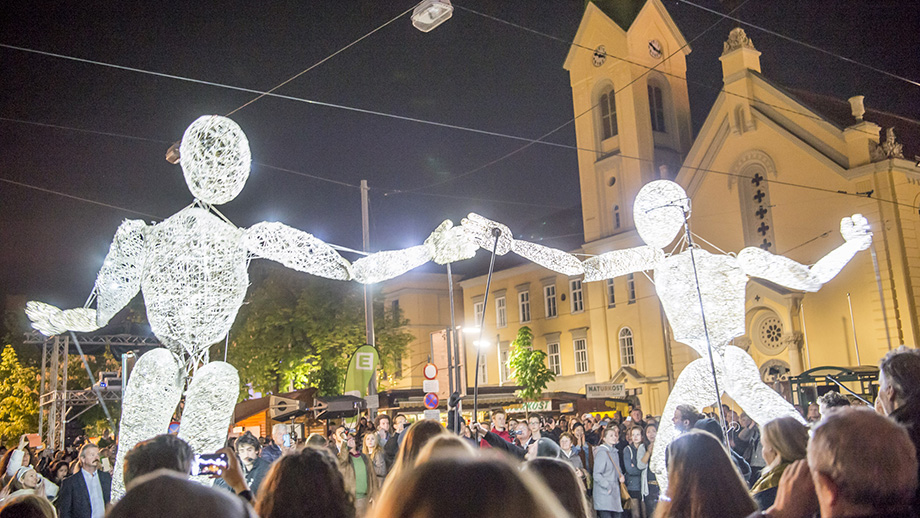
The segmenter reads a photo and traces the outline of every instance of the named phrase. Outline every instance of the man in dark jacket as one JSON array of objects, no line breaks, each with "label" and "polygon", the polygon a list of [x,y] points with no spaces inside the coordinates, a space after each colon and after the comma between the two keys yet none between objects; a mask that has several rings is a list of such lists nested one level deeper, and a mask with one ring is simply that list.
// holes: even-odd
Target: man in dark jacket
[{"label": "man in dark jacket", "polygon": [[56,502],[59,518],[103,518],[105,513],[105,505],[110,502],[112,480],[110,475],[99,470],[99,448],[91,443],[87,443],[81,448],[79,457],[81,470],[63,481]]},{"label": "man in dark jacket", "polygon": [[[246,482],[253,496],[257,496],[260,484],[271,467],[271,463],[260,457],[261,443],[250,432],[246,432],[245,434],[238,438],[235,444],[235,450],[240,461]],[[215,487],[221,487],[233,491],[223,478],[215,481]]]},{"label": "man in dark jacket", "polygon": [[[909,436],[915,447],[915,451],[920,451],[920,351],[903,346],[891,351],[879,362],[879,392],[875,403],[876,411],[887,416],[906,428]],[[920,503],[920,488],[917,496]]]}]

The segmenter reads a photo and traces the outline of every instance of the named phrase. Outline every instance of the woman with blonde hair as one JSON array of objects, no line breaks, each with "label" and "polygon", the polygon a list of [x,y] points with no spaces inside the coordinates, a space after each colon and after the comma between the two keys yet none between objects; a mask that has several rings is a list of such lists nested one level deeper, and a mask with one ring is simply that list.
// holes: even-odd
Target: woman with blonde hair
[{"label": "woman with blonde hair", "polygon": [[354,433],[348,434],[338,457],[340,469],[342,473],[348,493],[354,496],[356,515],[359,518],[363,517],[371,502],[373,502],[379,489],[378,480],[370,461],[357,445],[357,439]]},{"label": "woman with blonde hair", "polygon": [[48,482],[30,466],[23,466],[18,469],[16,473],[0,494],[0,503],[6,499],[26,495],[35,495],[47,498],[45,484],[52,484]]},{"label": "woman with blonde hair", "polygon": [[388,479],[389,489],[381,497],[371,515],[377,518],[506,518],[511,515],[531,518],[565,518],[569,516],[552,496],[547,487],[530,473],[520,471],[503,459],[497,457],[483,458],[469,458],[454,457],[433,459],[417,465],[414,469],[404,471],[398,478]]},{"label": "woman with blonde hair", "polygon": [[443,426],[438,421],[430,420],[421,420],[414,423],[404,432],[405,438],[399,448],[396,460],[390,468],[387,481],[384,487],[384,492],[388,488],[392,479],[396,478],[404,471],[411,470],[415,464],[416,458],[427,443],[432,439],[446,432]]},{"label": "woman with blonde hair", "polygon": [[378,444],[378,437],[376,433],[366,433],[363,439],[363,446],[362,451],[365,455],[373,467],[374,472],[378,481],[378,486],[382,486],[387,473],[387,469],[385,455],[383,448]]},{"label": "woman with blonde hair", "polygon": [[468,440],[452,434],[439,434],[430,440],[419,453],[415,461],[415,466],[435,459],[450,458],[471,458],[476,456],[476,451]]},{"label": "woman with blonde hair", "polygon": [[756,511],[757,507],[747,490],[746,485],[724,447],[712,434],[699,430],[691,430],[679,436],[668,446],[669,456],[667,498],[657,504],[655,518],[675,517],[688,518],[743,518]]},{"label": "woman with blonde hair", "polygon": [[808,428],[792,417],[782,417],[766,423],[762,428],[761,440],[763,457],[767,464],[751,491],[753,497],[760,509],[765,510],[773,505],[777,493],[779,482],[784,471],[794,461],[806,458],[808,439]]}]

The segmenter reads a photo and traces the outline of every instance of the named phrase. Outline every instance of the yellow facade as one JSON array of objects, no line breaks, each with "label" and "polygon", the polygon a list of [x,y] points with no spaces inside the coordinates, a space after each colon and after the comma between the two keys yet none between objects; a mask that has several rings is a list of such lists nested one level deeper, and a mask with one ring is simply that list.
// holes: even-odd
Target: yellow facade
[{"label": "yellow facade", "polygon": [[[917,309],[920,298],[920,227],[916,221],[920,190],[920,171],[880,136],[880,126],[854,118],[843,128],[797,100],[760,72],[759,52],[741,31],[731,33],[722,58],[724,87],[696,138],[692,141],[685,59],[689,46],[659,0],[648,0],[632,21],[615,20],[589,2],[564,67],[570,72],[578,152],[585,244],[573,252],[592,255],[643,244],[633,228],[632,201],[642,184],[661,178],[676,180],[692,198],[691,225],[699,246],[714,253],[737,252],[747,246],[759,246],[809,266],[841,243],[840,219],[857,212],[867,216],[872,227],[882,289],[881,298],[870,251],[861,252],[817,293],[795,292],[755,278],[747,285],[747,333],[733,342],[749,352],[770,382],[772,374],[798,374],[811,367],[873,365],[893,346],[920,344]],[[660,414],[676,375],[698,355],[687,346],[673,341],[651,280],[641,273],[634,276],[634,297],[627,277],[614,278],[612,300],[606,282],[583,283],[584,310],[572,312],[571,279],[532,264],[495,272],[485,312],[484,385],[512,383],[500,370],[504,352],[522,324],[534,330],[535,346],[544,351],[558,343],[561,373],[548,390],[582,392],[586,383],[615,381],[640,390],[639,399],[646,413]],[[475,305],[483,299],[485,276],[463,280],[464,325],[474,326]],[[555,286],[559,315],[547,318],[544,286]],[[531,321],[521,322],[518,296],[529,292]],[[587,367],[576,364],[575,345],[582,338],[587,348]],[[505,298],[506,323],[497,322],[499,297]],[[474,352],[467,357],[469,380],[473,379]],[[623,334],[626,329],[632,337],[632,356]]]}]

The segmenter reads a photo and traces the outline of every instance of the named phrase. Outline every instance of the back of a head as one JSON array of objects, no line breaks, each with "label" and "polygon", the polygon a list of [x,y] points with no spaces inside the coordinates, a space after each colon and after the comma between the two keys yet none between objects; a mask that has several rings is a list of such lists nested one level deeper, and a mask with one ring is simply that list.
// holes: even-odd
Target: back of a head
[{"label": "back of a head", "polygon": [[537,447],[536,456],[540,457],[558,459],[561,455],[561,449],[557,443],[548,437],[541,437],[537,442]]},{"label": "back of a head", "polygon": [[721,443],[724,439],[724,436],[722,428],[718,421],[712,418],[701,418],[693,426],[694,428],[708,432],[717,438]]},{"label": "back of a head", "polygon": [[46,497],[30,494],[15,497],[4,500],[0,512],[0,518],[57,518],[57,513],[55,508]]},{"label": "back of a head", "polygon": [[167,516],[171,518],[244,518],[254,517],[249,507],[244,504],[241,499],[226,491],[208,487],[192,481],[172,470],[163,469],[135,479],[133,486],[117,504],[106,514],[106,518],[139,518]]},{"label": "back of a head", "polygon": [[311,433],[308,437],[305,444],[309,447],[320,448],[325,448],[328,444],[326,439],[321,434],[315,433]]},{"label": "back of a head", "polygon": [[808,451],[808,463],[812,473],[826,476],[839,488],[840,496],[852,504],[868,506],[879,512],[890,506],[895,507],[911,503],[917,486],[917,457],[915,449],[907,433],[901,426],[865,407],[841,408],[825,417],[814,429]]},{"label": "back of a head", "polygon": [[726,518],[736,518],[745,517],[756,510],[757,506],[749,494],[746,485],[722,444],[710,433],[699,430],[690,430],[677,438],[669,445],[668,490],[669,501],[662,500],[658,505],[661,510],[657,516],[681,516],[689,518],[705,518],[715,516]]},{"label": "back of a head", "polygon": [[821,410],[822,414],[828,410],[834,408],[851,406],[850,400],[836,391],[829,391],[817,399],[817,401]]},{"label": "back of a head", "polygon": [[382,494],[372,514],[377,518],[506,518],[510,516],[523,516],[529,518],[560,518],[568,516],[557,501],[550,496],[545,486],[529,473],[523,473],[501,458],[494,457],[483,459],[469,459],[449,458],[433,460],[420,465],[393,481],[393,490]]},{"label": "back of a head", "polygon": [[920,399],[920,351],[902,346],[886,354],[879,364],[880,374],[884,377],[887,384],[895,388],[897,393],[897,401],[899,405],[903,405],[910,401]]},{"label": "back of a head", "polygon": [[401,464],[403,469],[411,468],[414,464],[416,458],[424,446],[433,438],[441,434],[445,433],[445,429],[438,421],[430,420],[420,420],[411,425],[406,432],[406,435],[400,448],[396,463]]},{"label": "back of a head", "polygon": [[589,508],[584,488],[571,464],[554,458],[538,458],[524,463],[524,470],[533,473],[550,489],[562,506],[573,518],[586,518],[593,515]]},{"label": "back of a head", "polygon": [[695,426],[696,422],[704,417],[696,408],[691,405],[681,404],[676,407],[676,410],[680,411],[682,418],[689,421],[690,427]]},{"label": "back of a head", "polygon": [[415,466],[435,459],[450,458],[470,458],[476,456],[476,451],[468,440],[453,434],[439,434],[430,440],[420,452],[415,460]]},{"label": "back of a head", "polygon": [[809,436],[807,427],[794,418],[790,417],[781,417],[768,422],[763,426],[762,433],[763,438],[776,452],[784,462],[789,463],[806,458]]},{"label": "back of a head", "polygon": [[352,495],[346,491],[343,477],[331,452],[324,448],[307,447],[298,453],[283,456],[274,463],[259,488],[258,497],[255,507],[258,515],[262,518],[320,517],[325,518],[355,518],[355,508]]},{"label": "back of a head", "polygon": [[191,447],[183,440],[174,435],[162,434],[139,443],[124,456],[124,482],[126,486],[130,485],[135,478],[163,469],[167,469],[188,476],[190,472],[193,455]]}]

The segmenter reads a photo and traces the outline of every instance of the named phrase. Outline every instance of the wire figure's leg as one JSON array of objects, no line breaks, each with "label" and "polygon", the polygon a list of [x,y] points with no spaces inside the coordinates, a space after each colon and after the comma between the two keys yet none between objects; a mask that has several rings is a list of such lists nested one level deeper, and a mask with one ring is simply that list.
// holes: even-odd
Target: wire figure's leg
[{"label": "wire figure's leg", "polygon": [[[179,432],[179,437],[189,443],[196,454],[212,454],[224,446],[235,405],[239,395],[239,376],[237,370],[228,363],[217,361],[200,367],[188,387]],[[212,485],[214,480],[206,476],[194,477],[199,482],[205,485]]]},{"label": "wire figure's leg", "polygon": [[117,456],[113,475],[112,500],[114,501],[124,496],[123,466],[125,454],[139,442],[167,432],[170,421],[181,398],[184,382],[184,376],[178,359],[166,349],[156,349],[146,353],[140,358],[132,371],[128,384],[124,389],[121,418],[119,426]]},{"label": "wire figure's leg", "polygon": [[726,393],[733,398],[745,412],[749,416],[757,423],[762,426],[771,420],[781,417],[792,417],[805,424],[805,420],[785,398],[765,384],[761,378],[761,374],[753,358],[740,348],[733,346],[729,346],[725,348],[724,361],[726,367],[725,386]]},{"label": "wire figure's leg", "polygon": [[[661,493],[665,494],[667,487],[667,469],[665,463],[665,452],[668,446],[679,434],[672,420],[677,406],[684,404],[691,405],[699,410],[713,404],[715,392],[710,362],[708,358],[698,358],[687,365],[680,374],[669,396],[662,415],[650,463],[651,470],[655,473],[659,483]],[[716,369],[721,382],[723,377],[720,363],[716,357]]]}]

